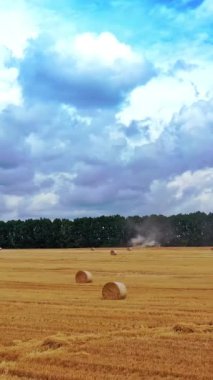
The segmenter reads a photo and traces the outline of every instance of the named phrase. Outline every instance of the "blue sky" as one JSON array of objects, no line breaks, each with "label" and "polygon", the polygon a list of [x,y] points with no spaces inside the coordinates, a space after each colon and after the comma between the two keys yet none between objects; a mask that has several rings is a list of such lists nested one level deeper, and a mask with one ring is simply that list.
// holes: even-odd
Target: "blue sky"
[{"label": "blue sky", "polygon": [[0,0],[0,219],[4,220],[20,218],[57,217],[69,218],[115,214],[129,215],[189,213],[198,210],[208,212],[213,212],[213,40],[212,31],[213,3],[209,0],[139,0],[97,0],[93,1],[61,0],[7,0]]}]

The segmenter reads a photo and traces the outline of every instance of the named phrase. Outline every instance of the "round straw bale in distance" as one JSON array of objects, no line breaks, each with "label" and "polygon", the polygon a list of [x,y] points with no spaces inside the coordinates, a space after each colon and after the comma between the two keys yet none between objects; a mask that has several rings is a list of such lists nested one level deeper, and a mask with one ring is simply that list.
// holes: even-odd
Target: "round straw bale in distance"
[{"label": "round straw bale in distance", "polygon": [[91,283],[93,281],[93,277],[91,273],[92,272],[86,271],[78,271],[76,274],[75,279],[77,284],[78,283]]},{"label": "round straw bale in distance", "polygon": [[95,251],[95,247],[93,247],[92,246],[91,251]]},{"label": "round straw bale in distance", "polygon": [[127,247],[128,252],[129,251],[132,251],[132,247]]},{"label": "round straw bale in distance", "polygon": [[116,250],[112,249],[110,252],[111,255],[117,255],[118,254]]},{"label": "round straw bale in distance", "polygon": [[104,299],[109,300],[118,300],[125,299],[127,295],[127,289],[124,283],[120,282],[109,282],[105,284],[102,290],[102,295]]}]

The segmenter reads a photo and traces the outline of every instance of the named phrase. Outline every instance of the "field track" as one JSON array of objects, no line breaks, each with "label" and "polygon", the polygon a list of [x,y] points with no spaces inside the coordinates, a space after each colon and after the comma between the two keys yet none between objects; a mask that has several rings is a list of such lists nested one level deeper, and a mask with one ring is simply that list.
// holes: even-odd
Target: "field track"
[{"label": "field track", "polygon": [[[118,256],[110,256],[110,249],[97,249],[93,252],[89,249],[45,250],[1,250],[0,255],[0,380],[67,380],[71,379],[80,380],[158,380],[162,379],[173,380],[213,380],[213,250],[206,248],[139,248],[129,251],[125,249],[118,249]],[[126,284],[128,290],[127,299],[118,301],[103,300],[101,296],[102,286],[109,281],[120,281]],[[75,275],[78,270],[87,270],[92,272],[94,281],[90,284],[75,284]]]}]

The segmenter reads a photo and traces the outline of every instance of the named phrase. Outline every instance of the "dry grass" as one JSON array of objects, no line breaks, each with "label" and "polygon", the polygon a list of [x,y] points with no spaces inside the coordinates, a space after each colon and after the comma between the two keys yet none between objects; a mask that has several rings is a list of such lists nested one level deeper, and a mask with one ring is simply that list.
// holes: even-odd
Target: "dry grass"
[{"label": "dry grass", "polygon": [[[197,248],[177,249],[173,248],[163,249],[158,248],[134,249],[129,254],[125,248],[118,250],[119,255],[115,262],[109,254],[109,250],[47,250],[2,250],[0,257],[0,380],[53,380],[86,379],[111,380],[173,379],[212,380],[213,366],[212,352],[213,342],[213,253],[211,249]],[[101,291],[103,286],[107,281],[123,281],[128,289],[128,298],[119,302],[102,300]],[[80,268],[86,268],[93,273],[95,283],[83,285],[75,284],[75,273]]]}]

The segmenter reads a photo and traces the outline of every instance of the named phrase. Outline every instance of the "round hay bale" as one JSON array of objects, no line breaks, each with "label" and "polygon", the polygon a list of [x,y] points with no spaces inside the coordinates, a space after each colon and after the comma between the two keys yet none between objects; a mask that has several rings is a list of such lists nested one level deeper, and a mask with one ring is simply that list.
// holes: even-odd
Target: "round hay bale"
[{"label": "round hay bale", "polygon": [[75,279],[77,284],[78,283],[91,283],[93,281],[93,277],[91,273],[92,272],[86,271],[78,271],[76,274]]},{"label": "round hay bale", "polygon": [[112,249],[110,252],[111,255],[117,255],[118,254],[117,251]]},{"label": "round hay bale", "polygon": [[91,251],[95,251],[95,248],[93,247],[92,246]]},{"label": "round hay bale", "polygon": [[132,247],[127,247],[128,252],[129,251],[132,251]]},{"label": "round hay bale", "polygon": [[121,300],[126,298],[127,294],[127,290],[125,284],[120,282],[109,282],[105,284],[102,290],[102,295],[104,299],[109,300]]}]

